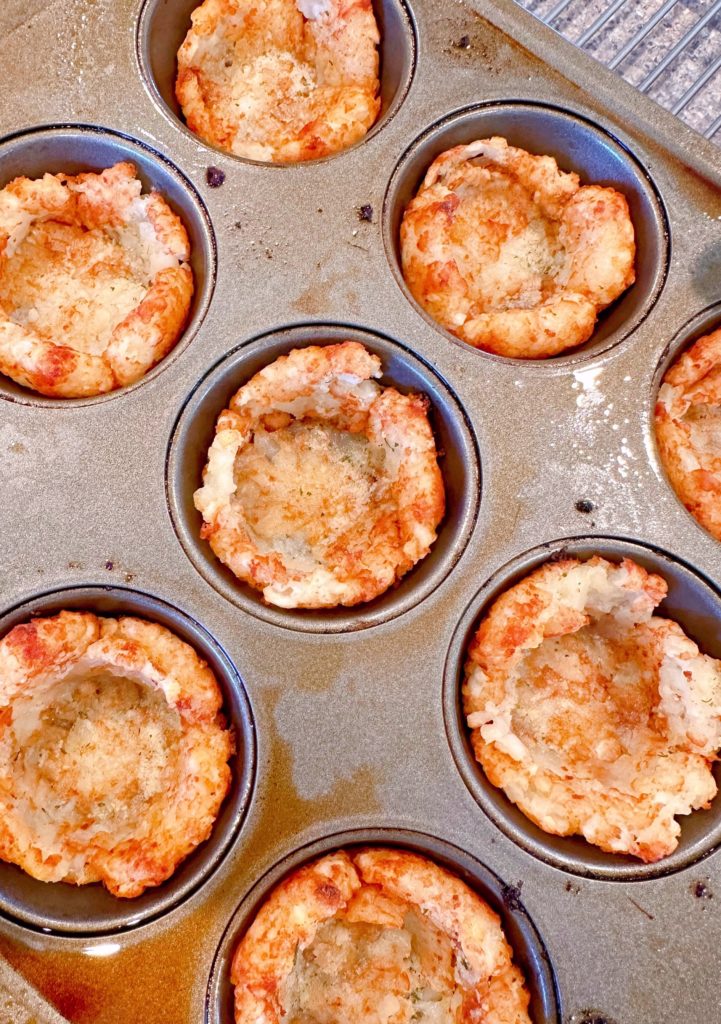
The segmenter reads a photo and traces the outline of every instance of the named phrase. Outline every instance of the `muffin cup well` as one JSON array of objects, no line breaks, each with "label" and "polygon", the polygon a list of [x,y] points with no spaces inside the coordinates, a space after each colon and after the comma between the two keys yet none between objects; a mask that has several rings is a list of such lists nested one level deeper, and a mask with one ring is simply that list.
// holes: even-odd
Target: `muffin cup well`
[{"label": "muffin cup well", "polygon": [[191,645],[212,669],[224,696],[223,713],[235,733],[236,752],[231,761],[231,784],[209,838],[182,861],[168,880],[133,899],[120,899],[113,896],[99,883],[81,886],[36,880],[16,866],[0,861],[0,911],[17,923],[35,930],[62,935],[95,936],[126,931],[160,917],[184,901],[211,877],[237,836],[252,796],[256,757],[253,718],[243,684],[234,666],[219,644],[202,626],[180,610],[151,595],[121,587],[85,586],[47,592],[24,602],[4,614],[0,620],[0,636],[33,617],[53,615],[62,610],[84,610],[103,616],[134,615],[160,624]]},{"label": "muffin cup well", "polygon": [[[646,864],[632,857],[604,852],[578,836],[565,837],[550,835],[534,824],[501,790],[490,783],[474,755],[462,705],[461,689],[468,648],[481,618],[498,596],[554,556],[588,558],[596,554],[616,563],[626,556],[647,570],[663,577],[668,582],[668,594],[656,613],[677,622],[704,653],[721,659],[721,595],[695,571],[661,550],[621,539],[581,537],[555,541],[528,551],[498,571],[469,604],[455,630],[445,664],[443,694],[445,725],[453,757],[469,790],[485,813],[510,839],[542,861],[578,875],[624,881],[662,876],[688,866],[714,850],[721,842],[721,793],[717,794],[709,810],[699,810],[677,818],[682,828],[676,851],[656,863]],[[713,775],[721,786],[721,763],[717,763]]]},{"label": "muffin cup well", "polygon": [[[203,0],[178,0],[171,5],[165,0],[145,0],[138,22],[137,54],[141,75],[154,101],[163,114],[180,130],[211,152],[222,153],[234,160],[275,167],[293,167],[299,165],[293,163],[279,164],[248,160],[207,143],[187,128],[175,94],[175,82],[177,75],[177,53],[191,26],[191,14]],[[381,108],[377,120],[362,139],[349,149],[355,148],[371,137],[393,118],[407,94],[414,72],[417,47],[414,21],[405,0],[373,0],[373,7],[381,38],[379,47]],[[341,150],[320,159],[326,161],[348,150]],[[301,163],[316,163],[320,161],[304,161]]]},{"label": "muffin cup well", "polygon": [[[505,101],[479,105],[456,112],[426,129],[402,156],[393,173],[385,197],[383,213],[384,244],[391,269],[404,294],[426,320],[450,340],[467,348],[473,347],[447,331],[418,304],[405,283],[401,267],[400,230],[404,210],[417,191],[433,159],[450,148],[494,136],[505,137],[510,144],[534,154],[554,156],[561,170],[577,172],[582,183],[614,187],[627,198],[636,236],[636,282],[600,315],[592,336],[585,344],[549,359],[521,360],[539,366],[574,362],[596,356],[627,337],[643,321],[657,299],[666,278],[669,255],[669,230],[664,208],[653,182],[632,154],[606,130],[575,113],[550,106],[518,101]],[[512,363],[516,360],[477,350],[480,355]]]},{"label": "muffin cup well", "polygon": [[[167,497],[173,524],[184,550],[202,576],[228,600],[257,617],[280,626],[305,632],[332,633],[357,630],[390,620],[414,606],[439,587],[461,557],[477,517],[480,498],[480,463],[475,439],[454,394],[432,369],[397,343],[374,333],[340,325],[304,325],[273,332],[242,345],[218,363],[199,384],[180,413],[172,436],[166,466]],[[423,392],[431,400],[429,415],[439,450],[444,453],[439,462],[446,492],[446,511],[430,553],[413,567],[395,586],[372,601],[349,608],[321,609],[282,609],[267,605],[259,592],[235,577],[200,537],[202,517],[193,504],[193,493],[199,488],[218,416],[237,389],[261,369],[294,348],[341,342],[357,341],[382,359],[381,385],[397,387],[401,392]]]},{"label": "muffin cup well", "polygon": [[125,394],[153,378],[177,358],[195,335],[209,307],[216,278],[216,244],[213,230],[206,208],[194,187],[168,159],[140,142],[115,132],[87,125],[41,127],[8,137],[0,143],[0,189],[17,176],[41,178],[44,174],[98,172],[120,161],[130,161],[135,164],[145,192],[155,188],[182,220],[188,233],[191,247],[190,265],[194,276],[194,290],[187,322],[177,342],[166,356],[135,383],[101,395],[79,399],[52,398],[41,395],[0,374],[0,397],[23,404],[58,407],[81,406],[109,400]]},{"label": "muffin cup well", "polygon": [[262,877],[244,898],[226,928],[213,962],[206,998],[206,1024],[233,1024],[233,993],[230,981],[230,971],[234,950],[270,892],[284,877],[304,864],[334,850],[363,846],[385,846],[406,849],[433,860],[454,873],[481,896],[500,917],[505,935],[513,950],[514,961],[522,970],[531,998],[529,1010],[534,1024],[560,1024],[560,1008],[553,970],[544,944],[518,898],[509,898],[509,890],[496,875],[473,857],[442,839],[405,829],[380,828],[355,830],[331,835],[294,851],[281,860]]}]

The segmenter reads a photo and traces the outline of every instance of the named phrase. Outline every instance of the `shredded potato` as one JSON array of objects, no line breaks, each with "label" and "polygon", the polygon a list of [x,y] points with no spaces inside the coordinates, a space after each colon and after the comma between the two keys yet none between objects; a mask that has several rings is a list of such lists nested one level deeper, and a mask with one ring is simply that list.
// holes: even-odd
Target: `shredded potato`
[{"label": "shredded potato", "polygon": [[234,154],[259,161],[292,162],[313,159],[344,149],[363,137],[376,120],[380,109],[379,86],[378,30],[370,0],[206,0],[192,14],[192,27],[179,51],[176,95],[190,128],[204,140]]},{"label": "shredded potato", "polygon": [[660,389],[655,411],[655,428],[661,457],[673,486],[684,505],[712,535],[721,541],[721,329],[700,338],[669,368]]},{"label": "shredded potato", "polygon": [[235,394],[221,415],[195,504],[204,519],[202,534],[218,557],[240,578],[261,591],[267,603],[286,608],[348,606],[368,601],[386,590],[428,553],[444,511],[444,490],[425,397],[380,387],[373,379],[381,375],[380,360],[356,342],[296,349],[259,372]]}]

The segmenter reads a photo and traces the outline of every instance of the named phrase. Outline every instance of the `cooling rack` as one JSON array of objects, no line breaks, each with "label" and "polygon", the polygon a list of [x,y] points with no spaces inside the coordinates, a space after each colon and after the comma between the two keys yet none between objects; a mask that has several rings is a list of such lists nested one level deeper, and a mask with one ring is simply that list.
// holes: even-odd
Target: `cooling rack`
[{"label": "cooling rack", "polygon": [[721,145],[721,0],[601,0],[516,0],[530,13],[607,66],[707,138]]}]

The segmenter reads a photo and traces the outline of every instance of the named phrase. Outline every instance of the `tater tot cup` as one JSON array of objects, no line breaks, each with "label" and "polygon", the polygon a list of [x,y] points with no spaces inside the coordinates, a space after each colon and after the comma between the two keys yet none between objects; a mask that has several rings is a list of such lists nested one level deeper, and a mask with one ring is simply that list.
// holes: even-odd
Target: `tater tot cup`
[{"label": "tater tot cup", "polygon": [[115,398],[152,379],[181,354],[200,326],[212,298],[216,269],[215,237],[207,212],[194,187],[169,161],[142,144],[109,131],[82,126],[37,128],[8,137],[0,145],[0,396],[26,404],[45,406],[85,405]]},{"label": "tater tot cup", "polygon": [[[713,712],[720,645],[721,599],[715,590],[692,570],[669,555],[624,540],[596,537],[559,540],[529,551],[498,571],[468,606],[455,631],[446,661],[443,696],[445,724],[451,751],[463,779],[481,808],[514,842],[543,861],[579,875],[619,880],[656,877],[683,868],[715,848],[721,841],[721,799],[716,791],[721,777],[714,746],[718,722]],[[561,704],[550,699],[526,710],[511,711],[495,668],[489,673],[477,663],[479,641],[506,638],[496,645],[499,672],[507,665],[523,664],[525,644],[542,644],[532,659],[555,656],[577,675],[580,656],[563,650],[583,626],[580,614],[561,600],[556,621],[558,640],[542,638],[534,610],[558,600],[536,574],[544,568],[582,586],[572,597],[583,596],[593,577],[615,580],[616,603],[602,603],[588,617],[591,631],[598,629],[602,647],[605,615],[610,629],[614,607],[620,616],[618,630],[627,629],[632,647],[633,621],[641,621],[642,642],[629,656],[628,677],[646,678],[648,686],[618,706],[619,721],[652,723],[650,766],[637,774],[628,767],[630,756],[622,751],[623,735],[614,738],[602,715],[595,717],[590,707],[601,691],[598,683],[591,689],[589,707],[573,707],[571,686]],[[549,747],[542,764],[528,775],[527,748],[534,726]],[[707,714],[705,731],[688,730],[696,704]],[[570,756],[582,755],[589,763],[574,767],[562,760],[567,743]],[[511,613],[522,596],[518,587],[528,586],[522,617]],[[497,684],[495,697],[485,700],[484,676]],[[579,731],[573,725],[586,713],[591,724]],[[658,600],[658,618],[642,624]],[[661,742],[668,711],[668,752]],[[491,744],[493,751],[487,763],[481,744]],[[518,737],[509,722],[531,731]],[[614,770],[620,773],[616,798],[612,780]],[[633,793],[638,801],[639,817],[633,819]],[[671,788],[658,790],[659,803],[653,797],[663,779]],[[628,602],[628,621],[624,627],[623,597]],[[590,840],[568,833],[586,829]],[[694,677],[685,693],[687,668]],[[577,784],[579,796],[566,799]],[[600,729],[595,746],[593,728]],[[598,769],[611,773],[600,779]],[[556,675],[541,676],[552,683]],[[632,659],[641,656],[640,669]],[[660,715],[658,732],[653,724]]]},{"label": "tater tot cup", "polygon": [[[263,963],[262,953],[270,917],[278,926],[278,940],[264,965],[264,977],[273,979],[295,938],[301,937],[301,948],[310,942],[320,919],[347,912],[358,921],[369,919],[380,910],[384,925],[396,923],[402,901],[424,892],[419,924],[451,925],[447,933],[461,979],[459,990],[465,989],[470,1002],[475,970],[482,979],[479,986],[499,997],[487,1021],[523,1021],[529,1018],[536,1024],[558,1024],[560,1017],[551,964],[538,933],[519,900],[508,897],[509,888],[475,858],[439,838],[406,830],[391,828],[370,828],[328,836],[298,849],[275,864],[243,900],[227,926],[213,963],[206,1000],[206,1024],[245,1024],[251,1001],[261,1020],[274,1021],[279,992],[275,985],[253,986],[251,976]],[[292,934],[295,925],[282,926],[283,907],[297,899],[308,906],[310,914],[302,937]],[[429,968],[435,958],[432,949],[423,947]],[[427,993],[415,990],[415,998],[420,1004]],[[469,958],[464,945],[470,942],[475,947]],[[373,879],[368,887],[361,878]]]},{"label": "tater tot cup", "polygon": [[[261,619],[289,628],[313,632],[338,632],[368,627],[395,617],[433,593],[460,558],[473,528],[481,495],[479,458],[476,442],[453,394],[431,369],[397,342],[355,328],[332,325],[303,325],[271,333],[242,346],[221,361],[197,387],[180,413],[170,444],[167,463],[168,502],[178,538],[199,572],[228,599]],[[364,403],[410,410],[419,445],[416,462],[431,467],[427,489],[420,480],[409,484],[399,496],[401,506],[412,493],[418,497],[399,518],[398,510],[367,510],[379,526],[373,539],[383,551],[387,540],[400,539],[398,551],[408,570],[396,580],[396,560],[384,561],[385,589],[380,593],[372,564],[363,570],[366,548],[372,557],[372,544],[356,552],[363,572],[360,585],[373,584],[375,597],[348,607],[291,607],[293,594],[280,592],[278,606],[265,601],[262,591],[237,575],[213,552],[227,538],[229,555],[243,569],[257,574],[264,587],[273,585],[273,578],[260,576],[280,565],[271,556],[267,539],[262,537],[263,557],[253,560],[246,540],[237,532],[235,544],[227,531],[244,512],[234,496],[238,488],[236,462],[242,447],[240,497],[246,496],[260,514],[260,531],[287,535],[289,523],[283,518],[289,509],[322,543],[322,505],[311,515],[317,495],[313,485],[288,491],[288,509],[264,497],[251,456],[278,458],[278,467],[271,467],[287,484],[294,479],[292,452],[279,452],[268,429],[259,429],[259,451],[246,450],[241,443],[244,434],[236,430],[238,413],[219,415],[232,406],[231,398],[255,376],[257,385],[267,386],[266,368],[294,366],[283,359],[295,349],[326,351],[346,342],[352,342],[349,352],[364,352],[362,364],[382,376],[361,382],[347,373],[340,389],[365,395],[356,412],[358,437],[346,437],[347,451],[340,450],[339,495],[345,474],[355,474],[362,426],[369,416],[360,407]],[[314,405],[309,392],[303,397],[278,396],[282,410],[251,403],[241,414],[258,413],[290,431],[289,441],[297,428],[290,421],[303,402]],[[380,445],[372,445],[380,464],[402,466],[407,446],[402,437],[389,434],[394,416],[385,427],[378,418]],[[330,579],[337,591],[342,584],[309,560],[307,545],[299,539],[297,544],[285,542],[283,551],[306,558],[305,580]],[[437,471],[432,468],[430,430],[433,437],[445,495],[445,515],[437,520],[439,491]],[[327,446],[322,416],[308,438],[316,459]],[[417,524],[418,517],[425,521],[430,508],[437,538],[429,544],[430,532]],[[362,597],[362,587],[349,580],[352,598]],[[431,551],[418,561],[410,555],[428,546]],[[379,404],[378,386],[388,389],[389,398]],[[210,450],[214,463],[202,481]],[[333,398],[327,394],[321,403],[329,409]],[[391,490],[398,487],[394,469]],[[249,398],[257,392],[252,382]],[[205,508],[205,520],[197,507]]]},{"label": "tater tot cup", "polygon": [[141,197],[142,184],[132,163],[123,162],[97,173],[44,175],[42,179],[17,178],[0,191],[0,370],[18,383],[51,397],[80,398],[102,394],[133,383],[167,354],[177,340],[188,317],[194,286],[187,233],[181,221],[157,191]]},{"label": "tater tot cup", "polygon": [[[49,592],[27,601],[0,617],[0,656],[3,666],[2,748],[4,809],[0,843],[6,862],[0,863],[0,910],[28,928],[64,935],[92,936],[125,931],[167,913],[202,885],[219,866],[240,829],[252,792],[255,767],[255,738],[251,711],[241,680],[222,648],[198,623],[160,599],[127,588],[87,586]],[[101,796],[107,780],[108,797]]]},{"label": "tater tot cup", "polygon": [[[535,367],[578,361],[600,353],[630,335],[650,311],[664,285],[668,263],[668,226],[663,204],[648,173],[608,131],[569,110],[519,101],[491,102],[454,113],[425,129],[401,158],[391,178],[384,201],[383,230],[387,257],[398,285],[427,322],[453,342],[493,358],[532,361]],[[523,229],[509,229],[517,207]],[[488,230],[485,236],[478,233],[479,220]],[[482,188],[484,182],[492,188],[486,196]]]}]

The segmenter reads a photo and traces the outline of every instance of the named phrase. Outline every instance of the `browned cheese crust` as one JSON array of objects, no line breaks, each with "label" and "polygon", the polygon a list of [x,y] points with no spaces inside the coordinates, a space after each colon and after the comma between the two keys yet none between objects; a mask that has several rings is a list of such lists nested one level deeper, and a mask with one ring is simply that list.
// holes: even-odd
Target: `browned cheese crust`
[{"label": "browned cheese crust", "polygon": [[261,370],[236,393],[220,416],[195,504],[203,517],[202,535],[235,576],[261,591],[267,603],[286,608],[348,606],[371,600],[388,589],[429,552],[444,512],[444,488],[425,397],[377,385],[381,360],[355,341],[294,350]]},{"label": "browned cheese crust", "polygon": [[655,426],[660,454],[672,485],[685,506],[714,537],[721,539],[721,330],[717,330],[696,341],[667,371],[660,389],[655,411]]},{"label": "browned cheese crust", "polygon": [[415,299],[438,323],[472,346],[507,357],[544,359],[579,345],[592,336],[598,314],[634,282],[635,240],[626,198],[614,189],[592,185],[581,186],[577,174],[561,172],[552,157],[533,155],[509,145],[504,138],[495,137],[444,151],[431,165],[421,186],[404,213],[400,234],[403,275]]},{"label": "browned cheese crust", "polygon": [[230,783],[233,739],[220,714],[221,694],[213,673],[190,646],[160,625],[132,617],[102,618],[90,613],[64,612],[14,627],[0,642],[0,858],[15,864],[38,880],[84,884],[101,881],[114,896],[133,897],[167,879],[184,858],[208,837]]},{"label": "browned cheese crust", "polygon": [[346,148],[363,137],[375,121],[380,108],[378,70],[378,30],[370,0],[206,0],[192,14],[192,25],[179,51],[176,94],[190,129],[206,141],[239,156],[261,161],[294,162],[321,157]]},{"label": "browned cheese crust", "polygon": [[142,186],[132,163],[119,163],[99,173],[45,175],[42,179],[17,178],[0,191],[0,371],[18,383],[50,397],[77,398],[102,394],[137,381],[172,349],[186,323],[194,288],[186,229],[158,192],[141,195]]},{"label": "browned cheese crust", "polygon": [[235,988],[235,1024],[402,1024],[418,1020],[431,1024],[529,1024],[529,997],[520,970],[515,965],[499,919],[486,903],[457,877],[424,857],[400,849],[370,848],[332,853],[295,871],[271,892],[240,942],[232,962],[231,981]]},{"label": "browned cheese crust", "polygon": [[585,562],[571,558],[542,566],[497,598],[483,618],[469,651],[462,696],[475,754],[490,782],[501,789],[537,826],[554,835],[579,834],[605,851],[630,854],[650,863],[674,851],[681,829],[675,817],[707,805],[717,791],[711,768],[721,744],[721,663],[701,652],[676,623],[652,613],[667,591],[665,580],[627,559],[618,565],[596,556]]}]

